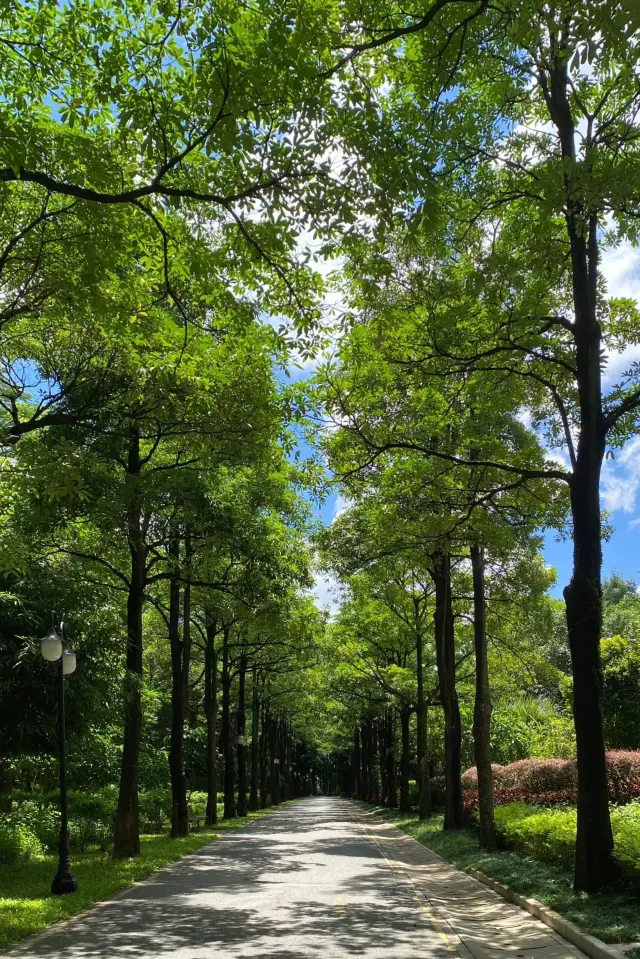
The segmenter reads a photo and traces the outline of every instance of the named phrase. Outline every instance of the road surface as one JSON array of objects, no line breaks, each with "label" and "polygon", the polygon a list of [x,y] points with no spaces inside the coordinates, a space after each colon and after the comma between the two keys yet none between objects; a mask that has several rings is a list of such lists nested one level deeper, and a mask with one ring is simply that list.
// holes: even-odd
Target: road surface
[{"label": "road surface", "polygon": [[258,819],[243,829],[222,835],[217,841],[138,884],[111,901],[25,942],[11,953],[36,959],[211,959],[353,959],[576,959],[585,957],[542,924],[439,859],[398,830],[361,811],[355,804],[335,798],[310,798]]}]

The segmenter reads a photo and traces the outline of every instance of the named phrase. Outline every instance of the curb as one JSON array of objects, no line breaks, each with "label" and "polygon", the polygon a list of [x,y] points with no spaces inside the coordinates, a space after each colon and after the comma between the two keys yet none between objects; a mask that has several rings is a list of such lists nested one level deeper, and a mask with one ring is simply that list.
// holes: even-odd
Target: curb
[{"label": "curb", "polygon": [[[473,868],[467,868],[463,871],[494,891],[507,901],[520,907],[544,923],[583,952],[592,959],[620,959],[621,955],[619,948],[614,948],[595,937],[585,932],[572,922],[564,918],[535,899],[526,897],[516,892],[510,887],[493,879],[482,872]],[[633,947],[633,943],[629,943],[629,948]]]}]

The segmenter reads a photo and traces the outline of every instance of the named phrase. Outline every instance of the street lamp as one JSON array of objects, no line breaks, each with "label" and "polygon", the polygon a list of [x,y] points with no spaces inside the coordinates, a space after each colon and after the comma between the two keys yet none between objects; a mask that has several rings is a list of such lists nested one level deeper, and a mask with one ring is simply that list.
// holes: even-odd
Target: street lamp
[{"label": "street lamp", "polygon": [[64,694],[64,677],[73,673],[76,667],[76,654],[64,644],[64,625],[61,621],[59,634],[53,627],[41,641],[41,652],[44,659],[50,662],[57,662],[58,690],[58,716],[60,771],[60,800],[61,822],[59,844],[59,865],[51,887],[52,894],[59,895],[76,892],[78,887],[77,879],[71,871],[68,820],[66,772],[65,723]]}]

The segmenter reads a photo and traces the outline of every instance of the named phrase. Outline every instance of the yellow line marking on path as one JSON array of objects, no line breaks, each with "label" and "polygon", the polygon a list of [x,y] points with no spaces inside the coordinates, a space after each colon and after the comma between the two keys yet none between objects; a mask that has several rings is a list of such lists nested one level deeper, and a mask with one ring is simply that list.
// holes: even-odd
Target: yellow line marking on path
[{"label": "yellow line marking on path", "polygon": [[338,913],[339,918],[347,920],[347,913],[345,901],[342,897],[336,897],[334,904]]},{"label": "yellow line marking on path", "polygon": [[429,905],[425,904],[424,899],[418,890],[415,884],[408,875],[385,855],[385,853],[377,839],[370,831],[364,823],[360,823],[363,829],[375,846],[383,859],[392,872],[399,876],[406,882],[410,884],[413,890],[413,898],[415,903],[420,906],[432,926],[444,943],[449,951],[455,956],[460,959],[459,952],[452,940]]}]

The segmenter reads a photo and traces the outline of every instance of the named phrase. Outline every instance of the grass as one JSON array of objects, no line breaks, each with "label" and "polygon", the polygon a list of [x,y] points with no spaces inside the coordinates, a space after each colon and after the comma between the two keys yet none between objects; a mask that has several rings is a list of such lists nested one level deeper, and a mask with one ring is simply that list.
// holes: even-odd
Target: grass
[{"label": "grass", "polygon": [[[398,827],[451,863],[461,868],[471,867],[482,871],[493,878],[510,886],[519,893],[538,900],[591,934],[609,943],[640,942],[640,896],[637,889],[623,885],[595,894],[578,893],[572,889],[572,877],[569,872],[510,851],[483,852],[479,849],[475,830],[471,828],[443,832],[443,816],[435,815],[429,820],[420,822],[415,812],[403,813],[375,807],[375,813]],[[632,959],[640,959],[640,950],[634,950],[639,954]]]},{"label": "grass", "polygon": [[221,832],[237,828],[274,810],[265,808],[246,817],[222,821],[215,828],[207,827],[180,838],[172,839],[166,834],[141,836],[141,852],[138,858],[115,861],[108,853],[88,852],[72,855],[72,868],[78,880],[78,893],[56,897],[50,894],[50,885],[57,868],[57,856],[50,855],[40,860],[1,866],[0,875],[0,950],[7,946],[47,927],[61,919],[79,912],[139,880],[147,877],[161,867],[179,859],[216,839]]}]

